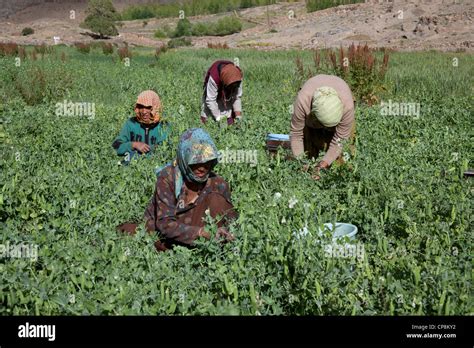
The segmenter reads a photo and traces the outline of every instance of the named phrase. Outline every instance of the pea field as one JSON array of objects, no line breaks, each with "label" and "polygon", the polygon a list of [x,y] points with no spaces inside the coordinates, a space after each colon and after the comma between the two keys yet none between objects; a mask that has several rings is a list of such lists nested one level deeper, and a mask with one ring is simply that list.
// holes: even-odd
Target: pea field
[{"label": "pea field", "polygon": [[[413,52],[391,52],[383,101],[418,103],[418,116],[396,115],[382,112],[381,105],[356,105],[357,136],[355,153],[344,166],[335,164],[315,182],[298,161],[286,161],[283,149],[273,158],[266,153],[265,140],[268,133],[290,133],[291,107],[300,86],[296,77],[295,60],[298,56],[309,65],[313,59],[310,51],[274,51],[195,49],[168,50],[155,58],[153,49],[135,48],[128,64],[94,49],[87,55],[60,44],[37,60],[0,57],[1,124],[0,239],[3,254],[0,260],[0,315],[469,315],[473,315],[472,264],[474,181],[462,174],[473,166],[474,147],[473,76],[474,57],[467,53]],[[218,164],[214,171],[228,180],[239,217],[229,228],[237,240],[222,246],[215,241],[199,241],[194,249],[176,247],[173,251],[157,253],[153,245],[158,236],[146,234],[143,222],[136,237],[120,235],[114,227],[126,221],[141,220],[155,187],[155,168],[174,159],[180,134],[190,127],[203,127],[211,134],[219,150],[258,151],[256,165],[234,161]],[[162,99],[165,119],[172,123],[171,137],[149,158],[134,159],[129,166],[122,166],[111,144],[127,118],[132,116],[137,94],[146,89],[155,89]],[[244,71],[242,106],[244,121],[228,128],[210,121],[203,126],[199,119],[203,77],[210,64],[217,59],[237,60]],[[355,243],[364,250],[360,257],[330,257],[318,231],[323,222],[348,222],[359,227]],[[96,109],[93,117],[57,114],[58,103],[92,103]],[[16,244],[37,248],[37,257],[16,257],[8,254]]]}]

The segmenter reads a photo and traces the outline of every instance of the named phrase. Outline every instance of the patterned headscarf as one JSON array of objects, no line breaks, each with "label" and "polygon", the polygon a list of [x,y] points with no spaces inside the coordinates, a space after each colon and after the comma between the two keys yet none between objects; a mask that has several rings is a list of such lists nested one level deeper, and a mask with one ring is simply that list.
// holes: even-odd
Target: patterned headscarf
[{"label": "patterned headscarf", "polygon": [[[157,93],[151,90],[147,90],[142,92],[138,96],[135,106],[134,110],[136,115],[137,120],[141,123],[148,124],[152,124],[160,122],[162,111],[162,107],[160,99]],[[140,115],[139,109],[137,108],[137,104],[140,104],[144,106],[152,106],[151,112],[151,116],[149,120],[145,122]]]},{"label": "patterned headscarf", "polygon": [[220,73],[220,77],[225,86],[228,86],[235,82],[240,82],[242,79],[242,73],[240,69],[238,68],[233,64],[226,64],[222,69]]},{"label": "patterned headscarf", "polygon": [[208,175],[202,178],[196,177],[190,167],[193,164],[205,163],[213,160],[213,167],[218,163],[218,151],[213,141],[207,132],[200,128],[194,128],[188,130],[181,136],[178,147],[177,156],[177,160],[180,171],[186,180],[198,183],[203,183],[207,181]]}]

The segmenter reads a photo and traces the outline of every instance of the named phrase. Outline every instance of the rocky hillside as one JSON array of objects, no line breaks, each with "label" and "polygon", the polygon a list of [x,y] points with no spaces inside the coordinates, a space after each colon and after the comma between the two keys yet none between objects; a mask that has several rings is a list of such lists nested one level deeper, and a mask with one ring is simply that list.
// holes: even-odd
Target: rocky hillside
[{"label": "rocky hillside", "polygon": [[[283,49],[306,49],[344,46],[353,42],[378,47],[386,47],[401,50],[423,50],[432,49],[446,51],[472,51],[474,47],[474,1],[447,1],[443,0],[419,1],[401,1],[397,0],[345,5],[307,14],[304,1],[293,3],[280,2],[274,5],[247,9],[226,15],[238,15],[244,24],[243,32],[223,37],[202,37],[192,38],[194,47],[206,47],[208,42],[225,43],[234,48]],[[69,44],[91,40],[78,25],[84,18],[86,1],[74,0],[20,0],[7,1],[8,5],[2,11],[11,11],[28,5],[0,23],[0,41],[12,41],[22,44],[39,44],[45,42],[51,44],[54,36],[59,36],[63,43]],[[151,46],[155,47],[166,43],[166,39],[155,39],[154,32],[165,24],[174,26],[178,18],[156,19],[128,21],[119,29],[120,35],[109,41],[119,44],[126,42],[131,45]],[[135,0],[131,1],[115,0],[114,4],[118,11],[132,3],[146,2],[149,0]],[[224,14],[188,18],[192,21],[212,21]],[[21,36],[21,29],[27,26],[32,27],[36,32],[29,36]],[[75,10],[75,19],[70,19],[70,10]]]}]

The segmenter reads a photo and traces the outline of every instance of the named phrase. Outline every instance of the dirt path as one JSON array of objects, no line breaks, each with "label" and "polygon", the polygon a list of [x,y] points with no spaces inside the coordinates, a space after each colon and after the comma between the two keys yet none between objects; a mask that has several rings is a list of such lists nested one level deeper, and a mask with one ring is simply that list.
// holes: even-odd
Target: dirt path
[{"label": "dirt path", "polygon": [[[342,6],[307,14],[304,2],[292,3],[279,3],[274,5],[243,10],[238,12],[238,16],[247,24],[242,32],[224,37],[201,37],[192,39],[194,47],[206,47],[208,42],[225,43],[234,48],[255,48],[264,50],[297,48],[304,49],[345,46],[353,42],[367,43],[374,47],[384,47],[402,50],[423,50],[432,49],[444,51],[464,50],[474,51],[474,2],[458,0],[386,1]],[[85,31],[78,26],[84,17],[85,3],[69,4],[46,3],[41,5],[31,6],[15,14],[0,24],[0,41],[12,41],[22,44],[39,44],[44,42],[52,44],[54,35],[60,37],[60,42],[68,44],[91,41],[90,37],[80,34]],[[142,20],[124,22],[123,27],[119,28],[120,36],[109,41],[120,44],[124,42],[133,45],[157,47],[167,41],[153,38],[155,30],[167,23],[172,27],[176,23],[177,19],[149,19],[145,26]],[[191,21],[205,21],[214,20],[221,15],[190,17]],[[33,27],[35,34],[26,37],[21,36],[21,29],[27,26]],[[119,11],[131,1],[113,1]]]}]

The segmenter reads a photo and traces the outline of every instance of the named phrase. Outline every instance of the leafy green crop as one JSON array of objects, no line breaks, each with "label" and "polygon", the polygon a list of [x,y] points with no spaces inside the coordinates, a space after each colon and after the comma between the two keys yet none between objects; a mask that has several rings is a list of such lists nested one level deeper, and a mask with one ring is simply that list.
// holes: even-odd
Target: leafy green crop
[{"label": "leafy green crop", "polygon": [[[462,177],[462,171],[472,165],[472,54],[393,53],[387,77],[391,100],[420,102],[421,117],[382,116],[379,106],[357,108],[357,151],[349,166],[335,166],[316,183],[296,162],[285,161],[283,152],[269,158],[264,150],[266,133],[289,133],[290,111],[296,92],[294,60],[298,55],[309,64],[311,52],[265,52],[226,50],[181,50],[164,52],[156,62],[153,50],[134,50],[129,66],[95,50],[85,56],[72,48],[58,47],[51,57],[28,62],[17,68],[13,57],[0,57],[0,68],[10,71],[0,77],[1,100],[0,217],[0,245],[37,245],[37,259],[6,257],[0,259],[0,314],[74,314],[146,314],[343,315],[472,314],[472,273],[473,181]],[[157,254],[152,245],[157,237],[147,235],[142,224],[136,238],[119,236],[114,227],[127,220],[140,219],[154,190],[154,168],[173,159],[180,134],[187,128],[200,126],[199,117],[203,75],[214,59],[238,59],[244,71],[244,123],[227,129],[213,123],[205,126],[221,149],[258,150],[258,164],[222,163],[215,170],[231,184],[233,201],[241,216],[231,228],[238,240],[221,248],[213,242],[203,242],[194,250],[178,248],[170,252]],[[110,145],[128,116],[132,116],[132,105],[140,91],[153,88],[161,95],[166,117],[174,125],[170,140],[149,159],[139,159],[123,168]],[[12,93],[10,76],[25,76],[36,69],[56,77],[55,65],[68,72],[68,85],[55,87],[63,100],[95,103],[95,118],[55,115],[54,84],[36,104],[29,106],[20,93]],[[357,242],[364,244],[364,259],[328,258],[316,232],[322,222],[345,221],[358,226]],[[66,63],[55,62],[61,50],[69,54]],[[295,239],[295,232],[305,227],[309,234]],[[460,60],[456,68],[450,63],[455,56]]]}]

